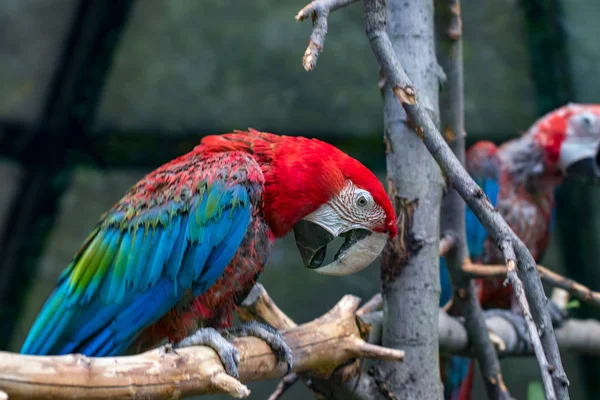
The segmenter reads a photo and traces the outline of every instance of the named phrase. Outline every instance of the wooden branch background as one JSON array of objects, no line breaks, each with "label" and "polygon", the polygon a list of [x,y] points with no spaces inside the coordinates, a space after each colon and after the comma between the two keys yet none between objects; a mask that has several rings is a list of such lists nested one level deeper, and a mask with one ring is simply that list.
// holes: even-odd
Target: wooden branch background
[{"label": "wooden branch background", "polygon": [[[56,356],[28,356],[0,351],[0,400],[4,390],[11,399],[39,398],[44,399],[130,399],[134,398],[169,399],[220,392],[239,398],[247,396],[250,392],[245,385],[226,374],[215,352],[211,349],[201,346],[168,351],[164,347],[134,356],[107,358],[90,358],[78,355]],[[375,309],[381,304],[379,295],[358,310],[359,298],[347,295],[330,311],[316,320],[282,331],[283,336],[292,349],[294,358],[294,372],[309,372],[314,379],[328,379],[336,367],[358,357],[381,358],[400,361],[404,352],[380,347],[383,313]],[[270,348],[258,339],[249,337],[234,339],[241,356],[240,381],[247,382],[282,376],[286,368],[278,364]],[[600,357],[600,322],[593,320],[567,320],[556,332],[561,349]],[[279,327],[295,325],[273,302],[261,285],[256,286],[238,312],[243,319],[258,319]],[[474,350],[463,322],[440,310],[439,319],[439,351],[447,353],[474,356]],[[521,340],[512,323],[501,317],[496,316],[486,320],[486,325],[499,339],[497,349],[500,356],[521,356],[532,354],[519,345]]]},{"label": "wooden branch background", "polygon": [[[286,367],[278,364],[269,346],[259,339],[251,337],[235,338],[234,343],[240,352],[239,381],[226,374],[217,355],[212,349],[202,346],[167,351],[164,347],[134,356],[106,358],[91,358],[79,355],[53,356],[28,356],[0,351],[0,389],[8,394],[10,399],[28,399],[32,398],[49,399],[129,399],[136,398],[169,399],[221,392],[237,398],[246,397],[250,393],[247,387],[241,383],[283,376]],[[354,315],[361,299],[347,295],[325,315],[311,322],[281,332],[293,352],[293,371],[298,372],[311,370],[312,376],[329,377],[335,368],[346,361],[360,357],[401,361],[404,355],[403,351],[385,348],[365,342],[362,338],[368,334],[366,327]],[[254,310],[263,318],[270,318],[277,325],[289,323],[290,319],[282,315],[261,286],[255,302],[245,304],[247,310]]]},{"label": "wooden branch background", "polygon": [[[462,198],[452,187],[448,187],[442,202],[440,229],[441,240],[440,247],[444,252],[447,267],[453,289],[451,303],[457,307],[465,318],[465,324],[477,358],[477,364],[489,399],[507,400],[511,398],[509,391],[504,382],[497,356],[486,328],[484,314],[477,298],[474,281],[463,271],[462,267],[469,254],[466,238],[465,214],[466,206]],[[445,87],[440,91],[440,111],[442,132],[446,141],[461,164],[465,165],[465,140],[466,134],[464,122],[464,91],[461,0],[435,0],[436,48],[439,62],[446,75]]]}]

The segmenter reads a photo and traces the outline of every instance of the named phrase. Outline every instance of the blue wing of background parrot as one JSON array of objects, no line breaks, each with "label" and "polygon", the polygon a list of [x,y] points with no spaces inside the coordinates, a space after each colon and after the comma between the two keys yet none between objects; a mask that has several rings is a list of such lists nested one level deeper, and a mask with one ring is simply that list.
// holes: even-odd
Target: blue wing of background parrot
[{"label": "blue wing of background parrot", "polygon": [[235,254],[246,232],[252,213],[249,191],[255,191],[253,186],[234,185],[226,187],[223,182],[213,182],[199,190],[185,202],[168,201],[164,206],[141,209],[135,217],[129,219],[124,212],[108,214],[87,239],[81,249],[59,279],[58,286],[45,304],[23,345],[20,353],[37,355],[79,353],[89,356],[107,356],[121,354],[132,342],[140,331],[150,325],[175,306],[186,290],[191,290],[196,295],[203,293],[217,280]]},{"label": "blue wing of background parrot", "polygon": [[[458,398],[461,387],[467,376],[471,359],[466,357],[450,356],[452,357],[445,357],[440,361],[443,363],[442,367],[444,383],[444,398],[447,400],[454,400]],[[467,205],[465,213],[466,233],[469,252],[472,259],[479,257],[483,251],[484,243],[487,237],[487,232],[470,208]],[[443,257],[440,257],[440,281],[441,287],[440,306],[444,305],[452,298],[452,287],[447,266]],[[499,188],[498,182],[495,178],[485,177],[481,178],[473,177],[476,182],[486,194],[494,207],[496,207],[498,198]]]},{"label": "blue wing of background parrot", "polygon": [[[467,205],[465,213],[466,235],[470,258],[475,259],[480,256],[483,251],[484,243],[487,237],[487,232],[470,208]],[[440,281],[441,285],[440,306],[442,306],[448,302],[452,295],[452,288],[448,270],[444,257],[440,257]],[[499,188],[497,180],[488,177],[481,179],[474,179],[485,192],[493,206],[496,207],[498,198]]]}]

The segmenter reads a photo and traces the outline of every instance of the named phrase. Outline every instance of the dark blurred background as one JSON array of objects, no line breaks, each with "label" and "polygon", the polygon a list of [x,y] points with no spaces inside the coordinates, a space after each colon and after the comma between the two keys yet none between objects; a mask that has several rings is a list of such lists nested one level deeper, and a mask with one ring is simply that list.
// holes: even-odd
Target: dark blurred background
[{"label": "dark blurred background", "polygon": [[[185,1],[137,0],[3,0],[0,6],[0,322],[0,349],[18,351],[32,322],[56,280],[103,211],[116,202],[130,185],[159,165],[192,149],[202,136],[250,127],[271,132],[317,137],[339,146],[385,178],[385,164],[382,137],[382,99],[377,87],[378,70],[364,34],[360,4],[331,15],[325,50],[315,71],[307,74],[300,63],[310,32],[310,22],[296,23],[294,17],[305,1],[256,0],[251,2],[224,0]],[[568,102],[600,102],[600,2],[596,0],[463,0],[466,122],[469,144],[481,139],[503,142],[526,130],[538,116]],[[348,292],[367,299],[379,289],[379,271],[376,265],[354,276],[334,279],[305,271],[290,236],[277,245],[277,251],[261,280],[280,307],[300,324],[322,314]],[[567,181],[558,192],[558,226],[543,264],[600,291],[599,243],[600,215],[596,208],[600,190]],[[573,399],[593,399],[600,393],[600,363],[593,358],[564,354]],[[540,376],[534,358],[503,360],[503,373],[513,396],[526,399],[527,384]],[[265,399],[278,382],[274,380],[251,384],[251,399]],[[284,397],[290,400],[312,398],[301,384]],[[584,305],[572,313],[579,318],[599,317],[596,311]],[[486,396],[478,380],[474,399]]]}]

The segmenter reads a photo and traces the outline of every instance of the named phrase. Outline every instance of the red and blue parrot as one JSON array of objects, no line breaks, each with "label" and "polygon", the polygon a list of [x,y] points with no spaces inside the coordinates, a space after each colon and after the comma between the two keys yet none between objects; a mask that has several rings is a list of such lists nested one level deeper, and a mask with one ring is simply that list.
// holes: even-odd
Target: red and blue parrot
[{"label": "red and blue parrot", "polygon": [[[473,145],[466,153],[466,169],[486,194],[493,205],[528,248],[537,262],[541,259],[549,243],[554,221],[554,191],[565,178],[574,178],[596,183],[600,182],[600,105],[569,103],[539,118],[530,129],[521,136],[498,147],[490,141],[481,141]],[[474,365],[470,358],[443,356],[441,360],[442,379],[445,387],[445,400],[467,400],[471,398]],[[474,262],[482,264],[504,264],[504,259],[494,240],[490,237],[468,206],[466,212],[466,232],[470,258]],[[503,286],[504,279],[477,280],[476,285],[479,299],[484,309],[510,309],[520,313],[511,286]],[[441,257],[440,262],[440,276],[442,291],[440,299],[440,306],[447,304],[452,295],[452,288],[445,262]]]},{"label": "red and blue parrot", "polygon": [[[291,368],[291,352],[277,331],[266,325],[252,322],[232,328],[232,313],[253,286],[268,260],[275,240],[293,230],[298,247],[305,266],[326,275],[345,275],[364,269],[380,254],[388,239],[397,235],[396,217],[387,193],[378,179],[363,165],[340,150],[319,140],[264,133],[251,129],[220,135],[207,136],[190,152],[152,171],[131,188],[98,222],[59,278],[55,289],[44,304],[21,349],[22,354],[55,355],[78,353],[94,357],[121,355],[145,350],[166,342],[175,346],[208,345],[217,351],[227,372],[236,378],[239,355],[229,340],[230,336],[253,335],[265,340],[275,351],[279,360]],[[331,263],[322,266],[328,243],[340,235],[346,239]]]}]

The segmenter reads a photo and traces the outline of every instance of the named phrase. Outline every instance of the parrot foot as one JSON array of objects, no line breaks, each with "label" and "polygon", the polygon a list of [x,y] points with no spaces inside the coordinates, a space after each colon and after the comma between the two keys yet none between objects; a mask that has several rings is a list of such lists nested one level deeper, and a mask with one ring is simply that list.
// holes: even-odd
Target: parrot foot
[{"label": "parrot foot", "polygon": [[270,326],[253,320],[237,326],[223,330],[223,335],[233,337],[254,336],[266,342],[271,348],[275,354],[279,363],[286,363],[287,369],[286,375],[291,372],[292,362],[292,352],[279,332]]},{"label": "parrot foot", "polygon": [[240,360],[240,356],[237,349],[232,343],[222,336],[220,332],[213,328],[207,327],[209,328],[201,328],[189,336],[177,343],[173,345],[173,348],[178,348],[196,346],[207,346],[213,349],[218,354],[226,372],[228,374],[235,378],[239,378],[238,367]]}]

